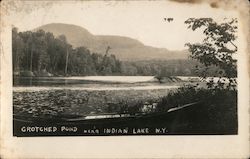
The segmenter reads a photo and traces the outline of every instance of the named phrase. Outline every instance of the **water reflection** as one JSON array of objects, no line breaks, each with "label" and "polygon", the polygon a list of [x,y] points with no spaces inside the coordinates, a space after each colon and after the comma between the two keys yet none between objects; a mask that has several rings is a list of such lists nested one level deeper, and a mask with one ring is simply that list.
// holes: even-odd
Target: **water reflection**
[{"label": "water reflection", "polygon": [[75,84],[83,84],[98,83],[98,81],[83,80],[79,79],[70,79],[66,78],[46,77],[14,77],[13,84],[15,86],[63,86]]}]

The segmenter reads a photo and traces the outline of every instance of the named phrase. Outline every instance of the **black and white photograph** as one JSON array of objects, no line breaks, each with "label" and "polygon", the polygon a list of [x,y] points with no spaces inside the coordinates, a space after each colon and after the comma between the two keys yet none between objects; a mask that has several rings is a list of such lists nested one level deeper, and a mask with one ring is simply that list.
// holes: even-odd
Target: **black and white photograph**
[{"label": "black and white photograph", "polygon": [[[2,46],[3,51],[1,69],[6,71],[0,75],[5,80],[10,77],[2,91],[1,99],[9,103],[2,109],[12,113],[7,113],[8,119],[2,121],[11,121],[9,135],[18,140],[49,139],[73,137],[82,141],[99,138],[106,141],[111,137],[121,138],[126,137],[140,140],[140,137],[150,138],[165,137],[182,138],[197,137],[197,141],[209,135],[211,142],[213,137],[237,138],[242,132],[242,117],[246,118],[249,99],[248,85],[247,48],[245,29],[245,23],[242,19],[243,12],[238,11],[236,7],[243,6],[243,2],[238,6],[234,3],[222,1],[198,1],[168,0],[164,1],[17,1],[10,1],[3,6],[4,19],[2,25],[6,33],[5,39],[11,44]],[[237,144],[242,144],[240,139]]]},{"label": "black and white photograph", "polygon": [[[227,135],[237,134],[237,18],[232,16],[195,18],[191,17],[186,18],[170,16],[166,14],[154,14],[145,11],[149,9],[147,5],[143,5],[140,12],[131,8],[129,13],[135,17],[127,19],[128,14],[111,6],[105,7],[100,10],[112,10],[115,14],[98,14],[93,17],[92,11],[99,8],[93,5],[85,10],[78,8],[83,15],[73,22],[58,22],[48,18],[51,22],[44,21],[44,25],[28,28],[24,25],[18,26],[13,25],[12,32],[13,106],[14,136],[67,135],[152,135],[191,134],[223,134]],[[79,14],[76,9],[72,14]]]}]

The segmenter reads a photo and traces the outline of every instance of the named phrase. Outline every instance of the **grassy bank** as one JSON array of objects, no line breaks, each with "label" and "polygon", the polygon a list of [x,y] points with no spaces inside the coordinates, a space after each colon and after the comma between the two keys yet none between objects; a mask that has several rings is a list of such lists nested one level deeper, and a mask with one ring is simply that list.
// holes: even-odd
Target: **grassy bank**
[{"label": "grassy bank", "polygon": [[[197,102],[200,103],[193,108],[196,113],[192,114],[187,112],[182,114],[184,115],[181,118],[185,117],[187,121],[186,121],[188,125],[196,127],[195,129],[199,129],[205,133],[210,132],[232,132],[237,133],[238,122],[237,111],[237,90],[219,89],[210,89],[198,88],[190,86],[186,87],[179,88],[176,92],[169,93],[167,96],[163,97],[159,103],[157,108],[160,112],[168,110],[174,106],[181,106],[186,103]],[[176,125],[181,124],[180,122]],[[178,118],[180,117],[175,117]]]}]

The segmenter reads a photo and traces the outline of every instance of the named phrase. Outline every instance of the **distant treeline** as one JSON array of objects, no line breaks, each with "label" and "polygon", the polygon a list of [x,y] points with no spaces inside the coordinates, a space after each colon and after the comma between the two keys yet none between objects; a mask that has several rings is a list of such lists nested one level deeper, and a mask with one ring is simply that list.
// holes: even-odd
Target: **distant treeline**
[{"label": "distant treeline", "polygon": [[29,31],[25,32],[18,32],[16,28],[13,28],[12,32],[13,62],[13,66],[14,72],[27,71],[36,72],[40,72],[45,71],[53,74],[54,75],[93,75],[120,74],[121,70],[121,62],[113,55],[103,55],[95,53],[92,53],[87,49],[83,47],[74,48],[68,43],[65,36],[63,35],[56,37],[51,33],[41,30],[34,32]]},{"label": "distant treeline", "polygon": [[[26,71],[32,72],[38,75],[38,76],[45,72],[55,76],[60,75],[71,75],[75,76],[96,75],[155,75],[165,76],[184,75],[193,76],[198,74],[195,67],[203,67],[199,63],[191,59],[185,60],[168,60],[162,61],[158,60],[138,61],[121,61],[116,59],[115,55],[108,54],[109,46],[107,46],[106,53],[101,54],[92,52],[84,47],[73,48],[67,41],[66,37],[63,35],[56,37],[51,32],[44,32],[42,29],[35,32],[28,31],[24,32],[18,32],[17,28],[12,28],[12,35],[13,69],[14,73],[18,73]],[[216,68],[211,68],[211,75],[216,75]]]},{"label": "distant treeline", "polygon": [[[205,68],[205,67],[195,60],[190,59],[182,60],[184,59],[180,60],[157,60],[137,61],[132,62],[130,61],[124,61],[122,64],[122,74],[125,75],[141,75],[148,76],[146,75],[166,76],[196,76],[202,74],[202,72]],[[218,68],[216,67],[210,67],[208,72],[208,76],[216,76],[217,74]]]}]

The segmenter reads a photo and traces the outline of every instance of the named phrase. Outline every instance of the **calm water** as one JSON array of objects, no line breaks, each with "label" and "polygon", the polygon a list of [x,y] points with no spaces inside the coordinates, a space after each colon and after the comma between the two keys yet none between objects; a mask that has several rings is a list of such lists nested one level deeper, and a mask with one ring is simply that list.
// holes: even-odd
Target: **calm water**
[{"label": "calm water", "polygon": [[87,76],[81,77],[77,76],[79,77],[18,77],[14,78],[14,86],[49,86],[62,85],[79,84],[83,84],[104,83],[108,84],[108,83],[112,84],[117,83],[129,83],[148,82],[157,82],[157,80],[153,77],[155,76]]},{"label": "calm water", "polygon": [[88,76],[86,77],[51,77],[33,78],[23,77],[14,79],[13,98],[14,114],[23,116],[42,117],[46,118],[49,117],[55,117],[62,114],[71,115],[79,115],[83,116],[87,115],[111,113],[116,113],[114,106],[118,108],[123,104],[132,107],[147,102],[155,103],[160,99],[168,94],[171,90],[175,90],[180,86],[180,82],[160,83],[152,76]]},{"label": "calm water", "polygon": [[18,116],[51,118],[63,115],[70,116],[90,116],[103,114],[108,113],[117,113],[116,108],[119,108],[121,105],[133,107],[144,106],[144,104],[156,104],[165,96],[170,92],[175,90],[186,82],[198,80],[194,77],[179,77],[182,81],[175,82],[171,80],[162,84],[152,76],[87,76],[85,77],[44,77],[40,78],[36,77],[30,77],[14,78],[13,97],[14,114]]},{"label": "calm water", "polygon": [[58,90],[66,89],[75,90],[101,90],[99,91],[106,90],[137,90],[170,89],[174,89],[179,87],[179,83],[170,83],[160,84],[157,79],[154,78],[154,76],[86,76],[82,77],[24,77],[14,78],[14,92],[29,91],[35,91]]}]

